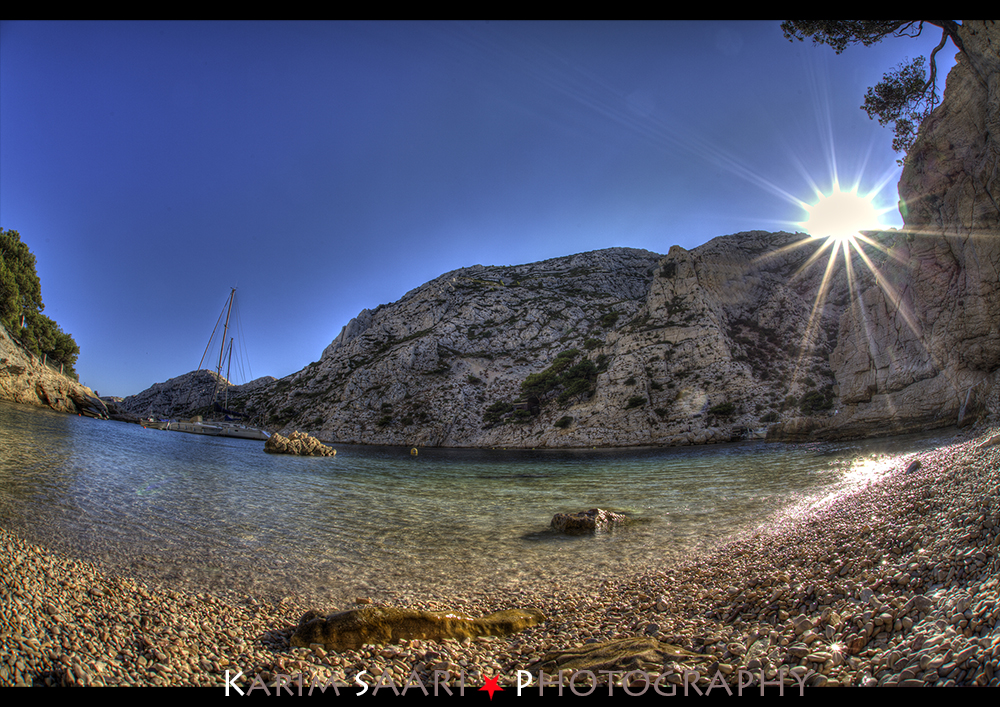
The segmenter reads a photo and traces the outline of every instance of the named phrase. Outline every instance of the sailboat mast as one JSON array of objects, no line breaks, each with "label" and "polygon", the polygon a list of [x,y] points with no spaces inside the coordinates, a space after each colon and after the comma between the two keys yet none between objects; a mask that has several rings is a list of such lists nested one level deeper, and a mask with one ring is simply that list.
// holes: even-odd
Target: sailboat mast
[{"label": "sailboat mast", "polygon": [[[227,358],[227,374],[226,379],[231,381],[230,375],[231,361],[231,357],[233,345],[233,339],[231,337],[229,347],[229,354]],[[227,386],[225,396],[225,402],[224,407],[228,410],[228,392],[229,388]]]},{"label": "sailboat mast", "polygon": [[235,287],[231,290],[224,328],[224,334],[222,340],[222,344],[220,347],[220,353],[217,371],[218,375],[221,376],[222,365],[225,348],[225,340],[228,335],[228,327],[236,288]]}]

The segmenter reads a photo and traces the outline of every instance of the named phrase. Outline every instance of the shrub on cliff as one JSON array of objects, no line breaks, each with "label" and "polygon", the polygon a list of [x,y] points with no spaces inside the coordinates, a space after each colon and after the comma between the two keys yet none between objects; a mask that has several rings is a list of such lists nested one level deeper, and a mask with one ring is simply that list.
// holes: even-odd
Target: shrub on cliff
[{"label": "shrub on cliff", "polygon": [[735,405],[729,401],[725,403],[719,404],[712,407],[708,411],[711,415],[723,417],[730,416],[735,413]]},{"label": "shrub on cliff", "polygon": [[0,229],[0,321],[12,332],[18,335],[24,345],[35,354],[63,364],[66,373],[75,376],[74,365],[79,354],[79,348],[72,336],[62,331],[56,322],[41,313],[44,308],[41,296],[40,283],[35,267],[35,257],[21,240],[18,231]]}]

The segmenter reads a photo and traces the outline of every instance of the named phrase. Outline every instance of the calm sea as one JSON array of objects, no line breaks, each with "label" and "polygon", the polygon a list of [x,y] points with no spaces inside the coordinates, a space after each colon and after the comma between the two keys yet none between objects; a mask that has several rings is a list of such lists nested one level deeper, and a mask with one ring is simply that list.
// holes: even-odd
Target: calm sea
[{"label": "calm sea", "polygon": [[[785,517],[902,466],[898,456],[931,448],[949,438],[948,432],[886,440],[795,445],[751,443],[668,449],[529,451],[421,449],[415,457],[405,448],[340,447],[334,458],[300,458],[265,454],[261,442],[190,435],[54,413],[0,402],[0,524],[31,540],[152,581],[202,590],[233,590],[272,597],[294,595],[337,606],[357,596],[450,595],[527,584],[543,589],[579,577],[598,578],[606,573],[655,568],[705,550],[738,532]],[[624,512],[637,519],[633,525],[603,535],[566,537],[547,530],[552,514],[595,507]]]}]

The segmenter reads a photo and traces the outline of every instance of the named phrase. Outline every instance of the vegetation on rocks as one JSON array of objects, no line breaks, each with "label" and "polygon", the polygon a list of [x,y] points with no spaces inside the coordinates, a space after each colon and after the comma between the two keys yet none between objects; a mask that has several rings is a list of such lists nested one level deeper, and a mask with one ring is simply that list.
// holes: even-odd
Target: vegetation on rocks
[{"label": "vegetation on rocks", "polygon": [[65,373],[75,377],[74,367],[79,354],[79,348],[72,336],[62,331],[57,323],[42,313],[44,307],[41,294],[41,285],[36,270],[36,259],[26,244],[22,242],[18,231],[0,229],[0,322],[26,346],[34,355],[62,364]]}]

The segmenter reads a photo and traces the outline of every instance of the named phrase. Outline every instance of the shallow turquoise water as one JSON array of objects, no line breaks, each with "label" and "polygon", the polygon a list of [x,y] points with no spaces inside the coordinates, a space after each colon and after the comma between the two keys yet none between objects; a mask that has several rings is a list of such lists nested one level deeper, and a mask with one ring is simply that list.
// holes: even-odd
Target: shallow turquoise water
[{"label": "shallow turquoise water", "polygon": [[[263,443],[144,429],[135,425],[82,418],[0,402],[0,524],[16,529],[29,539],[156,580],[204,589],[231,589],[269,595],[297,594],[336,604],[354,596],[406,591],[447,594],[526,584],[549,585],[574,577],[655,567],[718,543],[732,534],[766,522],[901,465],[895,456],[936,446],[947,433],[878,441],[797,445],[750,443],[689,448],[565,451],[423,450],[415,457],[403,448],[340,447],[334,458],[299,458],[264,454]],[[621,530],[594,536],[565,537],[547,530],[552,514],[595,507],[626,512],[640,521]]]}]

